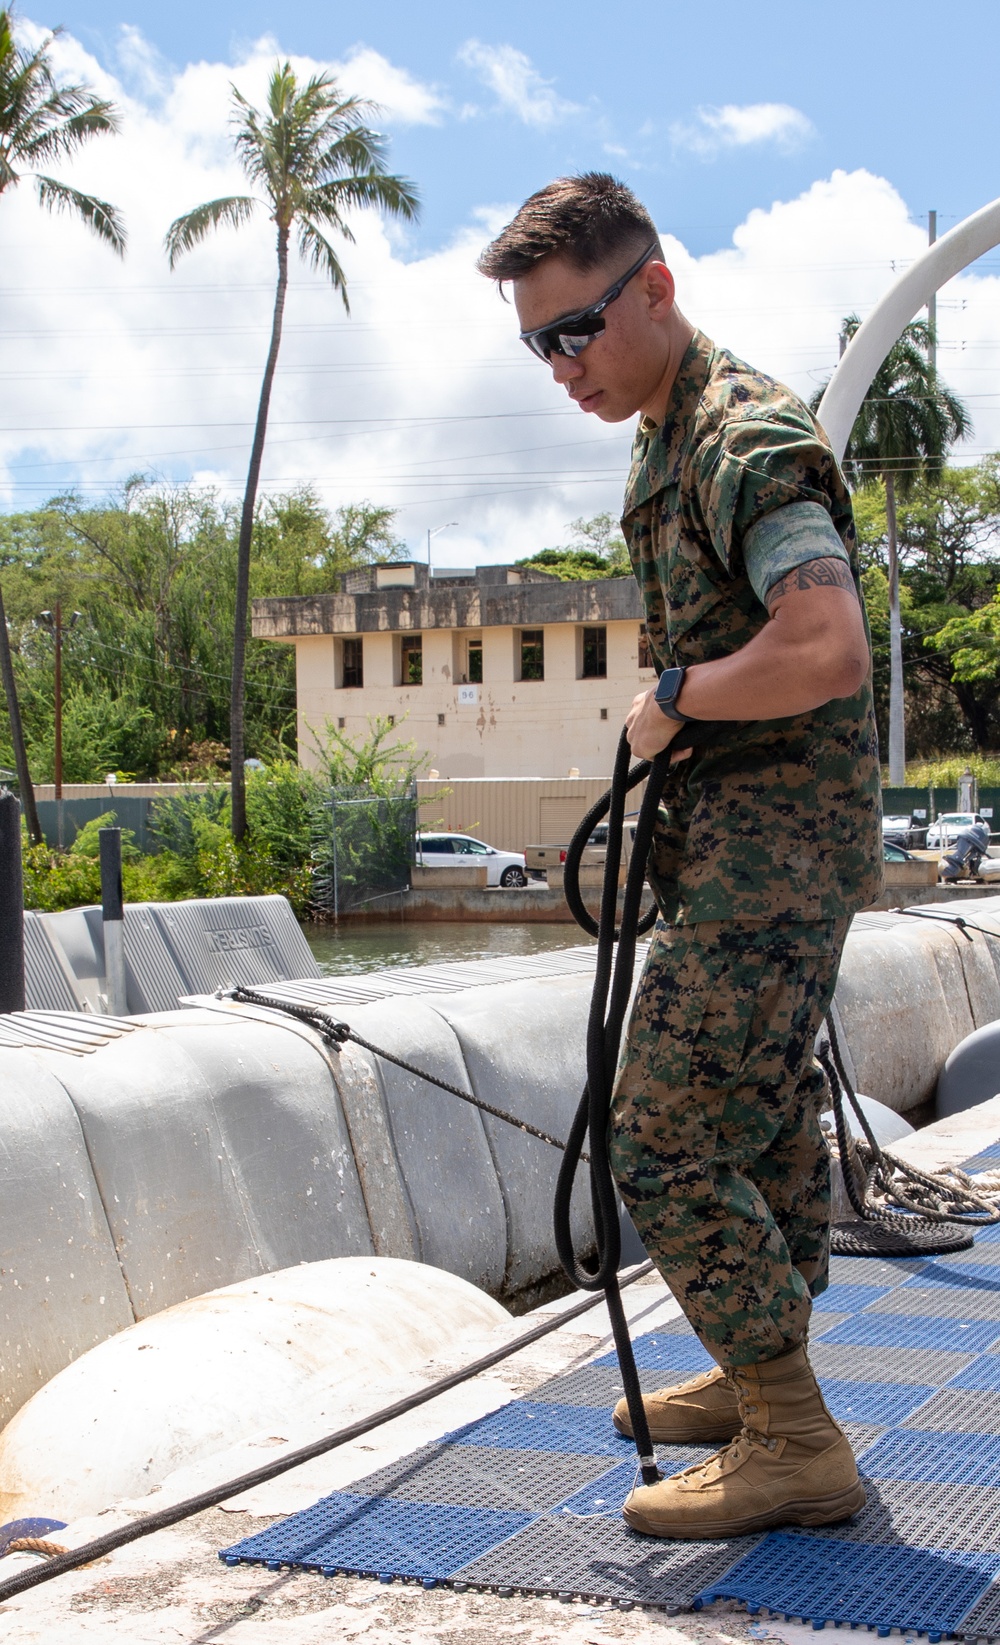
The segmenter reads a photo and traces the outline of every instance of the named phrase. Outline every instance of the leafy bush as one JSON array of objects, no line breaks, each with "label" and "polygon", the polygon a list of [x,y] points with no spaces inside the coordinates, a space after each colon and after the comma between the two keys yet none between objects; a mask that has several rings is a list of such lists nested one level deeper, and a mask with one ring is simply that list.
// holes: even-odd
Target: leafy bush
[{"label": "leafy bush", "polygon": [[[78,832],[69,851],[70,856],[91,858],[99,861],[100,849],[99,833],[101,829],[115,826],[118,815],[111,809],[86,823]],[[134,831],[129,829],[121,829],[121,854],[123,863],[138,858],[140,853],[134,842],[135,836]]]}]

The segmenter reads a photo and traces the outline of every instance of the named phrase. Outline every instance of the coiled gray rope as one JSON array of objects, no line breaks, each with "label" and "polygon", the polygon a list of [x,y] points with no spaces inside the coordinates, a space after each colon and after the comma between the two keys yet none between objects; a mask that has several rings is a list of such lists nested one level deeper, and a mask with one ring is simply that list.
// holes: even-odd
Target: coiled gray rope
[{"label": "coiled gray rope", "polygon": [[[836,1027],[831,1014],[827,1021],[829,1043],[817,1053],[830,1083],[838,1147],[848,1199],[857,1216],[864,1221],[887,1225],[902,1234],[939,1224],[989,1225],[1000,1223],[1000,1204],[978,1191],[966,1173],[925,1172],[885,1151],[877,1140],[848,1077]],[[848,1132],[843,1111],[846,1096],[863,1131],[863,1139],[854,1139]],[[860,1189],[854,1169],[856,1161],[864,1175],[864,1186]]]}]

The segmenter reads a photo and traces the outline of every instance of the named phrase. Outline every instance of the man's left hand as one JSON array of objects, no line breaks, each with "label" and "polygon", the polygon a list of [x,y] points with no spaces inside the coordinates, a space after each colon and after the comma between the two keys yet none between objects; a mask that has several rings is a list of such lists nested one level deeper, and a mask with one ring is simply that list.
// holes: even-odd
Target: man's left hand
[{"label": "man's left hand", "polygon": [[[642,759],[651,759],[668,747],[684,724],[665,714],[656,702],[654,690],[650,690],[636,696],[626,719],[626,728],[629,745],[635,755]],[[685,748],[674,754],[673,761],[689,757],[692,750]]]}]

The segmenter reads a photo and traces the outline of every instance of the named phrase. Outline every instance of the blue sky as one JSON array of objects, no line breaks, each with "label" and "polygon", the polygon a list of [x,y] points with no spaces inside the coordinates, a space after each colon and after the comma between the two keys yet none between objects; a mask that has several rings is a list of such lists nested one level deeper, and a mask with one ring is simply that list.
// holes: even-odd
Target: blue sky
[{"label": "blue sky", "polygon": [[[243,187],[226,140],[230,82],[259,102],[275,53],[291,54],[300,73],[331,66],[346,87],[382,101],[392,167],[415,179],[424,201],[420,224],[404,231],[359,219],[357,247],[344,253],[353,296],[349,323],[320,281],[296,268],[265,468],[265,492],[309,482],[330,507],[367,497],[398,507],[398,531],[417,553],[428,528],[456,520],[435,542],[436,557],[455,564],[510,557],[566,538],[569,520],[618,507],[630,436],[576,414],[514,338],[511,313],[473,270],[477,249],[527,193],[558,173],[593,167],[617,171],[644,197],[666,239],[684,310],[714,336],[808,395],[834,366],[840,317],[866,312],[925,243],[927,208],[937,208],[941,233],[1000,192],[995,80],[1000,56],[1000,7],[995,0],[959,0],[950,7],[849,0],[835,8],[801,0],[630,9],[582,4],[321,5],[174,1],[170,7],[66,0],[51,14],[24,0],[25,31],[62,21],[61,71],[90,80],[123,108],[123,136],[88,148],[65,175],[121,205],[131,226],[130,255],[121,267],[76,224],[41,216],[26,186],[1,201],[0,508],[26,507],[67,486],[96,498],[134,471],[237,495],[242,482],[269,312],[272,254],[265,226],[210,241],[168,276],[161,241],[170,218],[201,200]],[[1000,446],[1000,250],[940,294],[941,367],[974,415],[966,459]]]},{"label": "blue sky", "polygon": [[[176,66],[203,58],[225,60],[262,35],[273,34],[286,51],[339,60],[357,42],[373,47],[454,101],[491,105],[478,76],[460,57],[469,38],[522,51],[560,99],[579,105],[580,113],[547,125],[525,125],[512,114],[469,121],[457,146],[451,125],[412,129],[394,141],[396,163],[420,180],[426,198],[420,242],[433,247],[483,201],[520,199],[555,173],[611,163],[644,195],[658,221],[673,228],[696,254],[722,246],[750,208],[796,193],[835,168],[864,167],[890,179],[918,216],[934,206],[944,222],[966,215],[1000,191],[1000,123],[997,118],[997,76],[1000,69],[1000,9],[995,0],[958,0],[946,7],[923,0],[839,0],[836,5],[809,0],[716,0],[709,6],[665,0],[641,10],[582,0],[570,5],[510,0],[502,7],[437,0],[425,5],[386,0],[376,5],[213,0],[210,6],[177,0],[168,6],[60,0],[58,17],[102,60],[113,65],[121,25],[133,25]],[[771,149],[726,153],[707,164],[671,143],[670,126],[694,121],[700,105],[784,103],[805,112],[815,134],[789,153]],[[627,152],[608,157],[607,143]]]}]

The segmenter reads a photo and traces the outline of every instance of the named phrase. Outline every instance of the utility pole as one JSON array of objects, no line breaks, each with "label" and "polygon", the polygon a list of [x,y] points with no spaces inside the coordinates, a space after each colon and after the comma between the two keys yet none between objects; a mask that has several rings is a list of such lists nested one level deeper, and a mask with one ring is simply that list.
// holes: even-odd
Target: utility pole
[{"label": "utility pole", "polygon": [[[928,320],[931,330],[931,338],[928,351],[928,359],[932,370],[936,372],[936,292],[931,295],[927,305],[927,312]],[[937,210],[928,210],[928,244],[933,245],[937,238]]]},{"label": "utility pole", "polygon": [[[54,634],[55,648],[54,679],[54,796],[57,803],[62,801],[63,764],[62,753],[62,653],[63,627],[61,613],[61,601],[57,599],[54,612],[47,609],[40,614],[40,621]],[[82,614],[74,611],[67,626],[70,630]]]},{"label": "utility pole", "polygon": [[430,577],[432,558],[432,548],[431,546],[433,537],[442,531],[458,525],[458,522],[449,522],[445,524],[434,528],[427,528],[427,553],[428,573]]}]

